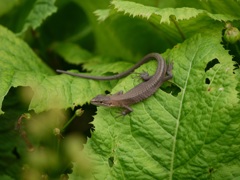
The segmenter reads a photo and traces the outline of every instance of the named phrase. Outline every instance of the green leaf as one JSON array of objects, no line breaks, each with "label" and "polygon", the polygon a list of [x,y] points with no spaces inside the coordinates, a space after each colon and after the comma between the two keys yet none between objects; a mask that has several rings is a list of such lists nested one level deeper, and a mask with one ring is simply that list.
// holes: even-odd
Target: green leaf
[{"label": "green leaf", "polygon": [[24,23],[23,27],[21,31],[21,33],[24,32],[30,27],[34,29],[35,29],[41,25],[43,20],[44,20],[49,16],[55,12],[56,12],[57,9],[55,5],[54,4],[56,0],[36,0],[33,5],[26,18],[24,21]]},{"label": "green leaf", "polygon": [[103,9],[101,10],[97,10],[94,12],[97,17],[98,17],[98,21],[100,21],[100,22],[105,20],[109,17],[110,13],[110,9]]},{"label": "green leaf", "polygon": [[85,62],[91,58],[92,56],[88,51],[83,49],[76,44],[72,43],[57,43],[59,44],[54,44],[52,48],[55,52],[65,59],[67,63],[74,64],[78,65]]},{"label": "green leaf", "polygon": [[[51,109],[58,108],[64,108],[73,107],[77,105],[82,105],[89,101],[93,97],[97,94],[103,93],[105,90],[109,89],[110,85],[109,82],[102,82],[90,81],[83,79],[67,76],[69,75],[53,76],[53,72],[33,53],[26,43],[16,37],[16,36],[6,29],[0,26],[0,38],[1,42],[0,49],[0,82],[1,86],[0,93],[0,103],[2,108],[2,103],[4,98],[8,92],[11,87],[26,86],[31,87],[34,93],[33,97],[30,103],[29,108],[36,112],[40,112]],[[0,114],[4,113],[2,110]]]},{"label": "green leaf", "polygon": [[[0,46],[0,82],[1,86],[0,93],[0,103],[2,104],[3,99],[11,87],[26,86],[37,87],[40,80],[44,78],[48,74],[52,74],[52,71],[41,61],[23,41],[19,39],[13,34],[9,31],[1,26],[0,27],[0,41],[2,42]],[[1,110],[0,114],[3,113]]]},{"label": "green leaf", "polygon": [[[94,123],[95,130],[85,147],[84,152],[88,155],[93,167],[91,173],[94,179],[184,179],[206,179],[210,177],[217,179],[221,179],[222,175],[215,173],[232,165],[240,166],[240,162],[234,158],[238,158],[240,140],[236,128],[239,127],[239,106],[236,88],[238,82],[235,76],[232,72],[233,68],[231,57],[221,44],[221,32],[219,29],[219,33],[214,35],[199,34],[178,45],[173,50],[166,52],[174,62],[173,79],[173,83],[179,87],[181,91],[176,97],[161,90],[157,91],[153,96],[146,100],[133,106],[133,111],[129,116],[116,118],[116,110],[107,108],[99,107]],[[128,88],[133,85],[134,80],[127,78],[114,89],[116,92],[124,87]],[[216,58],[219,62],[205,72],[208,63]],[[71,178],[77,177],[78,171],[74,171]],[[233,177],[239,177],[236,173]]]},{"label": "green leaf", "polygon": [[[151,17],[153,18],[160,19],[160,23],[170,23],[171,16],[174,16],[176,19],[176,21],[185,20],[192,18],[194,18],[200,14],[204,13],[215,20],[221,21],[225,21],[229,20],[230,21],[239,19],[239,18],[229,15],[213,14],[201,9],[189,8],[190,7],[176,8],[168,8],[160,9],[155,7],[145,6],[144,5],[128,1],[117,1],[115,0],[111,2],[111,3],[118,12],[122,12],[134,17],[137,16],[142,17],[148,19]],[[98,17],[101,19],[104,17]],[[102,14],[100,13],[100,15],[104,15]]]},{"label": "green leaf", "polygon": [[[127,44],[123,42],[123,48],[127,47],[133,51],[138,51],[133,48],[138,46],[138,49],[143,49],[141,52],[144,52],[144,48],[140,48],[142,44],[149,44],[151,47],[151,51],[164,52],[168,48],[172,48],[174,44],[179,43],[192,36],[199,32],[200,28],[202,32],[211,31],[213,27],[217,30],[220,26],[224,26],[222,22],[227,21],[238,20],[239,18],[237,15],[227,14],[220,11],[216,13],[212,13],[211,11],[205,10],[210,8],[202,2],[198,3],[198,5],[193,6],[194,3],[190,3],[183,7],[182,8],[178,2],[176,7],[168,7],[168,6],[159,8],[151,6],[146,6],[142,4],[137,3],[128,1],[112,1],[111,3],[112,5],[109,13],[107,13],[106,14],[107,10],[99,10],[94,13],[98,15],[98,19],[105,19],[105,21],[99,24],[107,23],[108,25],[110,20],[113,29],[111,31],[118,35],[115,37],[121,37],[121,39],[128,39]],[[141,21],[148,21],[152,25],[153,29],[149,29],[149,28],[146,24],[142,26],[138,24],[140,24],[140,19],[144,19]],[[112,22],[117,22],[118,29],[121,28],[119,31],[115,29]],[[130,42],[132,38],[129,39],[127,38],[131,36],[135,37],[132,39],[138,39],[134,42]],[[121,20],[128,17],[127,16],[129,16],[129,24],[127,20]],[[146,29],[147,30],[151,30],[145,36]],[[158,34],[154,34],[155,30],[157,30]],[[131,27],[138,27],[137,30]],[[123,27],[127,27],[126,31]],[[107,19],[107,14],[110,16]],[[158,42],[155,45],[155,41]],[[124,24],[120,23],[124,22]],[[145,45],[145,49],[147,49]]]},{"label": "green leaf", "polygon": [[10,1],[6,2],[5,1],[3,6],[1,6],[0,11],[0,15],[3,14],[5,15],[0,18],[0,23],[13,31],[18,34],[21,35],[25,32],[30,28],[35,30],[37,28],[42,24],[44,20],[55,12],[57,11],[57,9],[55,5],[54,6],[56,0],[30,0],[32,1],[21,0],[15,1],[17,0],[12,0]]},{"label": "green leaf", "polygon": [[[83,49],[76,44],[72,43],[57,43],[52,46],[52,50],[64,58],[65,61],[71,64],[80,65],[78,64],[83,64],[84,69],[94,72],[90,75],[95,75],[97,76],[109,73],[117,73],[125,71],[128,68],[134,64],[130,62],[131,60],[123,59],[125,60],[120,61],[116,61],[116,59],[107,57],[94,56],[87,51],[87,50]],[[140,58],[135,58],[137,63]]]},{"label": "green leaf", "polygon": [[[127,45],[129,43],[131,44],[131,42],[127,42],[123,39],[126,39],[122,36],[127,33],[128,38],[129,36],[128,31],[130,26],[125,23],[117,21],[113,21],[113,24],[109,23],[105,24],[106,23],[101,23],[99,24],[95,15],[96,14],[92,13],[98,9],[104,9],[108,7],[109,5],[109,1],[104,0],[94,1],[96,2],[88,1],[77,0],[74,2],[77,2],[82,8],[86,13],[91,24],[91,27],[93,27],[93,32],[95,40],[95,51],[97,54],[101,54],[102,56],[113,57],[120,57],[129,59],[134,57],[132,53]],[[133,26],[137,29],[140,30],[139,25],[137,26]],[[145,28],[145,32],[148,32],[148,29]],[[123,24],[127,25],[127,26],[121,26],[121,24]],[[141,52],[140,48],[138,47],[139,52]],[[118,33],[118,31],[120,32],[122,33]]]}]

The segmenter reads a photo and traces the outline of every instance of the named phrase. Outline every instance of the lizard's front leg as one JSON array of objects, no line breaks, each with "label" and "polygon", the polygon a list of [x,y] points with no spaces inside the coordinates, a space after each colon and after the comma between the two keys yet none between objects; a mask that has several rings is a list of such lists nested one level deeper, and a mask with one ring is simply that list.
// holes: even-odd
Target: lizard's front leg
[{"label": "lizard's front leg", "polygon": [[128,107],[130,106],[125,105],[121,106],[125,109],[121,112],[121,115],[125,116],[126,115],[132,112],[133,111],[132,108]]}]

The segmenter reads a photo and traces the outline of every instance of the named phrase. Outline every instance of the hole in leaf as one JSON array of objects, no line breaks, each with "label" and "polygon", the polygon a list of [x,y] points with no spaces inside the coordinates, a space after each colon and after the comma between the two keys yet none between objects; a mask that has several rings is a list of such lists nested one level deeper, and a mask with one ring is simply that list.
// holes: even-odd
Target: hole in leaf
[{"label": "hole in leaf", "polygon": [[[181,89],[176,85],[172,83],[167,83],[169,84],[165,83],[159,88],[162,90],[167,93],[171,93],[172,95],[176,97],[181,91]],[[168,85],[165,85],[166,84]]]},{"label": "hole in leaf", "polygon": [[206,84],[210,84],[210,79],[208,78],[206,78],[205,81]]},{"label": "hole in leaf", "polygon": [[13,151],[12,149],[13,156],[14,154],[16,158],[19,159],[20,159],[20,154],[18,152],[16,147],[14,147]]},{"label": "hole in leaf", "polygon": [[214,59],[209,62],[208,63],[206,66],[205,71],[206,72],[211,68],[215,66],[215,65],[221,63],[217,60],[219,59]]},{"label": "hole in leaf", "polygon": [[212,168],[209,168],[208,170],[210,174],[213,173],[214,169],[215,168],[210,167]]},{"label": "hole in leaf", "polygon": [[109,167],[113,167],[114,163],[114,157],[110,156],[112,157],[109,157],[108,161]]},{"label": "hole in leaf", "polygon": [[105,93],[106,94],[110,94],[110,91],[106,90]]}]

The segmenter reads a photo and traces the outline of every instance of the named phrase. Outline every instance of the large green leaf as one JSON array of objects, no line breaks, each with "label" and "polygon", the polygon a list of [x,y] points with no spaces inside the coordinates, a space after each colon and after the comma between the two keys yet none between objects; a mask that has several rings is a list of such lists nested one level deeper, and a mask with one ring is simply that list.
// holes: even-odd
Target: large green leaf
[{"label": "large green leaf", "polygon": [[150,51],[162,52],[165,51],[169,44],[163,41],[162,34],[157,31],[155,27],[150,24],[145,22],[140,19],[133,19],[126,16],[117,16],[113,19],[105,22],[99,23],[96,16],[94,12],[99,9],[104,9],[109,7],[109,2],[105,0],[97,1],[88,1],[76,0],[86,13],[88,17],[93,28],[93,31],[96,42],[96,48],[95,52],[103,56],[112,57],[116,57],[130,60],[136,58],[136,55],[142,56]]},{"label": "large green leaf", "polygon": [[203,13],[212,18],[215,20],[222,21],[230,21],[239,19],[239,16],[238,18],[230,15],[222,14],[214,14],[209,12],[205,10],[187,7],[177,8],[162,8],[162,9],[154,7],[146,6],[136,3],[128,1],[121,1],[115,0],[111,2],[111,3],[117,11],[126,13],[135,17],[136,16],[138,16],[149,19],[151,16],[155,16],[152,18],[160,19],[161,24],[162,23],[170,23],[170,16],[174,16],[176,19],[176,21],[193,18]]},{"label": "large green leaf", "polygon": [[103,93],[105,90],[109,89],[110,85],[109,82],[102,82],[90,81],[83,79],[71,77],[66,75],[58,76],[53,76],[53,71],[48,68],[33,52],[26,43],[16,37],[16,36],[6,29],[0,26],[0,38],[1,42],[0,49],[0,82],[1,86],[0,93],[0,103],[2,108],[2,103],[4,98],[8,92],[11,87],[28,86],[32,88],[34,95],[31,101],[29,108],[37,112],[41,112],[49,109],[60,108],[64,108],[73,107],[77,105],[82,105],[89,101],[93,97],[97,94]]},{"label": "large green leaf", "polygon": [[[238,131],[239,125],[239,107],[236,88],[237,82],[235,75],[233,73],[233,64],[231,57],[221,44],[221,31],[214,35],[199,34],[181,44],[177,45],[174,49],[167,52],[174,62],[173,81],[182,91],[175,97],[170,94],[160,90],[153,96],[143,102],[133,106],[133,111],[130,115],[123,118],[116,118],[116,110],[107,108],[98,108],[98,113],[95,117],[94,125],[96,129],[85,147],[84,152],[88,155],[92,165],[92,170],[89,175],[97,179],[206,179],[211,177],[217,179],[239,177],[240,173],[237,173],[233,170],[230,174],[226,173],[230,167],[239,167],[239,142],[240,140]],[[128,78],[116,87],[113,91],[118,91],[127,85],[132,86],[134,80]],[[219,62],[209,69],[206,69],[208,63],[216,58]],[[79,176],[79,171],[75,170],[71,177],[73,179]]]},{"label": "large green leaf", "polygon": [[1,42],[0,49],[0,81],[1,86],[0,93],[0,103],[2,104],[4,97],[8,92],[11,87],[24,86],[28,86],[37,87],[40,80],[44,78],[45,74],[51,74],[51,71],[32,51],[24,42],[14,36],[11,32],[4,28],[0,26],[0,38]]},{"label": "large green leaf", "polygon": [[[146,20],[152,24],[154,28],[158,30],[158,34],[154,36],[159,38],[160,46],[165,44],[165,48],[171,48],[175,44],[181,42],[199,32],[199,30],[204,31],[208,31],[209,27],[214,28],[219,25],[219,21],[225,22],[229,21],[238,20],[240,17],[235,14],[234,15],[225,13],[226,14],[221,14],[220,12],[214,13],[205,9],[201,6],[206,6],[204,2],[201,2],[197,5],[191,7],[187,2],[188,6],[181,7],[180,4],[177,8],[171,7],[161,7],[161,8],[150,6],[146,6],[142,4],[137,3],[128,1],[121,1],[115,0],[111,2],[111,9],[97,10],[95,13],[101,21],[105,20],[106,22],[114,20],[120,16],[129,16],[134,18],[135,20],[140,18]],[[144,36],[137,38],[143,40]],[[136,32],[132,31],[135,37]],[[151,36],[149,36],[150,39],[155,39]],[[139,30],[139,35],[141,32],[141,27]],[[134,21],[131,22],[134,23]]]}]

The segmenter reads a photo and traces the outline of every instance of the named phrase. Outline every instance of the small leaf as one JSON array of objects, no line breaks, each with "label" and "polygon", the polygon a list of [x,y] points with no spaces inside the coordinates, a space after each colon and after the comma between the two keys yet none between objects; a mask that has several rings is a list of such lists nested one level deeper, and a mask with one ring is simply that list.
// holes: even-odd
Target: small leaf
[{"label": "small leaf", "polygon": [[54,51],[66,60],[66,62],[71,63],[69,64],[74,64],[78,65],[82,63],[86,62],[93,56],[88,51],[83,49],[76,44],[72,43],[57,43],[59,44],[54,44],[52,48],[53,50]]},{"label": "small leaf", "polygon": [[29,27],[33,27],[31,28],[35,29],[38,27],[39,27],[43,20],[44,20],[49,16],[55,12],[56,12],[57,9],[55,5],[54,4],[56,0],[36,0],[31,9],[32,10],[28,12],[28,15],[25,20],[23,27],[21,31],[21,33],[26,31]]},{"label": "small leaf", "polygon": [[104,9],[100,10],[101,9],[97,10],[94,12],[97,17],[98,17],[98,21],[102,22],[103,21],[104,21],[109,17],[110,13],[110,9]]}]

